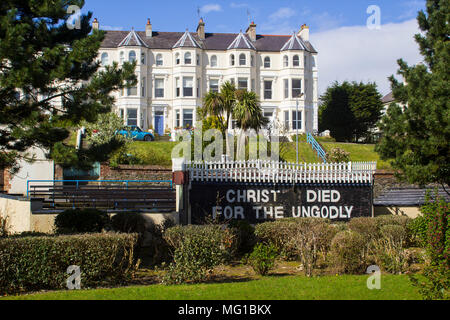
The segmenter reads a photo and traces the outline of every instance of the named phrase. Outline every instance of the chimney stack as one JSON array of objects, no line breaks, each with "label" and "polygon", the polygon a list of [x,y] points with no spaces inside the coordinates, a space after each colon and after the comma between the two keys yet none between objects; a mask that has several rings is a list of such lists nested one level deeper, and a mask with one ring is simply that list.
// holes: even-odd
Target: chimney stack
[{"label": "chimney stack", "polygon": [[249,26],[246,32],[251,41],[256,41],[256,28],[257,26],[253,21]]},{"label": "chimney stack", "polygon": [[303,25],[302,25],[300,30],[298,34],[302,40],[307,41],[309,41],[309,27],[305,24]]},{"label": "chimney stack", "polygon": [[145,30],[146,34],[147,39],[148,38],[152,38],[152,25],[150,21],[150,19],[148,19]]},{"label": "chimney stack", "polygon": [[197,33],[200,40],[205,40],[205,24],[202,17],[200,20],[197,29]]},{"label": "chimney stack", "polygon": [[95,30],[99,30],[99,23],[97,19],[98,18],[94,18],[94,20],[92,24],[92,29]]}]

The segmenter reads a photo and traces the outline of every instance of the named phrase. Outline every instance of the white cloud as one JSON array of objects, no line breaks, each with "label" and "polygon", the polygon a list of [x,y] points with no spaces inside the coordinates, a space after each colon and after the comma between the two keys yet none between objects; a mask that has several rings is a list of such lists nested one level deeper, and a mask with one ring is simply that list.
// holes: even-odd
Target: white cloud
[{"label": "white cloud", "polygon": [[281,8],[269,16],[269,19],[273,21],[275,21],[283,19],[287,19],[296,15],[296,13],[293,9],[286,7],[282,7],[284,8]]},{"label": "white cloud", "polygon": [[200,8],[201,13],[206,14],[210,12],[218,12],[222,11],[222,7],[218,4],[207,4]]},{"label": "white cloud", "polygon": [[415,64],[422,61],[418,46],[414,39],[414,34],[420,32],[417,23],[415,19],[404,22],[382,25],[381,30],[370,30],[365,26],[343,27],[331,30],[311,34],[310,38],[311,42],[318,52],[319,84],[319,94],[323,93],[330,84],[335,81],[352,81],[377,82],[380,93],[387,94],[390,90],[390,84],[387,78],[392,75],[396,75],[398,69],[397,60],[402,58],[410,64]]},{"label": "white cloud", "polygon": [[236,3],[232,2],[230,5],[231,8],[243,8],[248,7],[250,6],[246,3]]},{"label": "white cloud", "polygon": [[101,24],[100,29],[110,31],[121,31],[125,29],[122,27],[106,26],[102,26]]}]

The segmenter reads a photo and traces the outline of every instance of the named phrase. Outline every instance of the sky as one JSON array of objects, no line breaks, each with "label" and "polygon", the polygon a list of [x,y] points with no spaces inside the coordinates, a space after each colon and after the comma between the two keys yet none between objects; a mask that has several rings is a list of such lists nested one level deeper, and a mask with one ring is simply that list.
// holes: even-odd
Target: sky
[{"label": "sky", "polygon": [[[225,32],[238,33],[241,29],[245,32],[250,20],[257,24],[257,34],[291,34],[294,30],[298,31],[301,25],[306,24],[310,27],[310,41],[318,52],[319,82],[319,94],[323,93],[334,81],[351,81],[376,82],[380,92],[384,95],[390,92],[390,84],[387,78],[398,71],[397,59],[402,58],[410,64],[416,64],[422,61],[414,36],[419,30],[416,20],[418,11],[425,9],[425,0],[339,0],[290,1],[280,0],[234,0],[230,1],[208,0],[182,1],[128,0],[87,0],[83,12],[90,11],[99,20],[101,29],[110,30],[144,30],[147,18],[151,19],[154,31],[183,31],[187,29],[195,32],[200,15],[206,22],[206,32]],[[373,23],[378,22],[379,28],[374,28]],[[368,10],[372,5],[378,6],[374,9]],[[380,14],[373,18],[376,12]]]}]

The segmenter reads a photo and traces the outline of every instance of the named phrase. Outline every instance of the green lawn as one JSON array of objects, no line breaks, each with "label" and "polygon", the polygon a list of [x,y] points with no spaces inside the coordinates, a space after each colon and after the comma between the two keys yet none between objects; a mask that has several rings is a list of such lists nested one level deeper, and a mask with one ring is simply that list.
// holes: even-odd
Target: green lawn
[{"label": "green lawn", "polygon": [[417,291],[411,284],[407,276],[381,275],[381,290],[369,290],[365,284],[369,276],[327,276],[315,278],[308,278],[301,276],[290,276],[284,277],[276,276],[245,282],[171,286],[158,285],[92,290],[50,292],[39,294],[6,297],[2,299],[59,300],[420,300],[421,298]]},{"label": "green lawn", "polygon": [[[171,158],[172,149],[178,144],[176,142],[158,141],[153,142],[132,142],[128,151],[128,152],[142,160],[144,164],[171,167],[172,163]],[[353,144],[326,142],[322,141],[323,147],[328,151],[334,148],[338,147],[350,153],[350,157],[352,161],[378,161],[378,169],[391,169],[387,162],[380,160],[379,155],[374,151],[375,145]],[[307,143],[303,142],[299,142],[299,156],[300,162],[314,163],[321,162],[321,161],[317,155]],[[288,146],[284,155],[286,161],[291,162],[296,162],[296,142],[291,142]]]}]

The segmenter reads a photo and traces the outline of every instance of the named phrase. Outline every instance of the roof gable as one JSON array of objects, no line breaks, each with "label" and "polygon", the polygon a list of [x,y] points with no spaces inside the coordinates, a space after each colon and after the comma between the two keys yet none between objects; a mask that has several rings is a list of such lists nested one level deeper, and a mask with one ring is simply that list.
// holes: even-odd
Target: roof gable
[{"label": "roof gable", "polygon": [[294,32],[290,39],[289,39],[281,49],[280,51],[294,50],[309,51],[301,38],[299,38],[295,32]]},{"label": "roof gable", "polygon": [[201,48],[201,46],[192,36],[187,29],[186,31],[181,38],[177,41],[173,47],[174,48],[186,47]]},{"label": "roof gable", "polygon": [[132,31],[128,33],[128,34],[118,45],[118,47],[127,46],[142,46],[147,47],[147,45],[141,38],[133,29]]},{"label": "roof gable", "polygon": [[256,50],[255,46],[254,46],[248,38],[241,31],[231,44],[229,45],[227,49],[229,50],[232,49],[247,49]]}]

